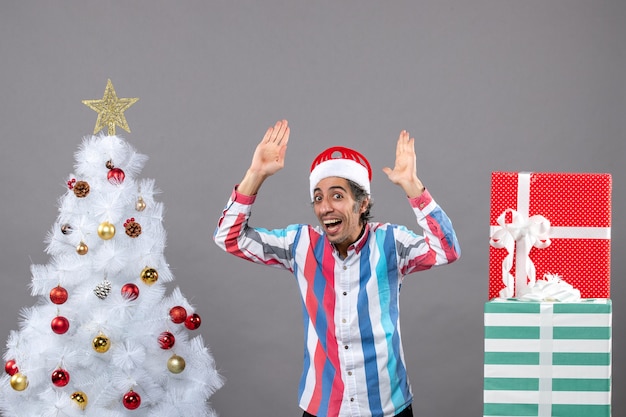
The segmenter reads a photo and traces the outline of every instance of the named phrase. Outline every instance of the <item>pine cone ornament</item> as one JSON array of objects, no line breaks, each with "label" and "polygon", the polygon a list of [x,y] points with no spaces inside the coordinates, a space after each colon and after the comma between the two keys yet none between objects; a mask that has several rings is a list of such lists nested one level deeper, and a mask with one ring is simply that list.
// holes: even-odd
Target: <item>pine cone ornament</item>
[{"label": "pine cone ornament", "polygon": [[141,233],[142,229],[140,224],[136,222],[134,218],[130,218],[124,223],[125,231],[125,232],[129,237],[134,238],[138,237]]},{"label": "pine cone ornament", "polygon": [[77,182],[76,182],[73,188],[74,193],[76,197],[81,198],[82,198],[86,197],[89,193],[90,192],[90,188],[89,184],[85,181],[79,181]]},{"label": "pine cone ornament", "polygon": [[102,282],[97,285],[94,290],[94,294],[99,298],[103,300],[108,296],[111,291],[112,285],[110,281],[109,281],[105,278]]}]

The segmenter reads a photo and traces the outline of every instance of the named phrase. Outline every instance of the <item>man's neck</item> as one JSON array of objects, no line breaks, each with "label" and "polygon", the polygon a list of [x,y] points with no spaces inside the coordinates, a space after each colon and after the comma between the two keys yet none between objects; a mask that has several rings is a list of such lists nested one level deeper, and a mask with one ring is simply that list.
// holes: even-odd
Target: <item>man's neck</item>
[{"label": "man's neck", "polygon": [[362,224],[362,226],[359,234],[355,239],[348,243],[334,244],[333,245],[339,254],[341,259],[345,259],[348,255],[348,250],[352,245],[360,240],[364,234],[366,229],[366,224]]}]

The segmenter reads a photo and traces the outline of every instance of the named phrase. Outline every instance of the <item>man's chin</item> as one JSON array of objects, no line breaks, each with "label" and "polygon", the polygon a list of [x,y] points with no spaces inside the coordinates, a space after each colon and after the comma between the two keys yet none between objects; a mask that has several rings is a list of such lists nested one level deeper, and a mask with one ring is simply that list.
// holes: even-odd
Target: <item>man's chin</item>
[{"label": "man's chin", "polygon": [[337,234],[328,234],[328,232],[326,236],[330,243],[334,244],[335,245],[339,245],[343,243],[347,240],[345,237],[338,236]]}]

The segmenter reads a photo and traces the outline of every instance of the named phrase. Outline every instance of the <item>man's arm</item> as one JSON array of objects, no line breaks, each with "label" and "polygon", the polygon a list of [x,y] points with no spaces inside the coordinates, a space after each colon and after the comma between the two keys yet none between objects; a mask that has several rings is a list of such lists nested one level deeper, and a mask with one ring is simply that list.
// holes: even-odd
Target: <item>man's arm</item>
[{"label": "man's arm", "polygon": [[263,138],[256,148],[252,160],[251,164],[237,189],[239,193],[250,196],[256,195],[264,181],[269,177],[284,167],[284,162],[290,131],[287,120],[282,120],[277,122],[273,127],[268,128]]},{"label": "man's arm", "polygon": [[[225,251],[241,258],[254,262],[290,269],[290,257],[288,251],[281,249],[289,246],[290,230],[276,230],[271,233],[263,229],[256,229],[248,226],[248,221],[251,211],[251,207],[262,184],[267,178],[283,168],[285,154],[289,137],[289,128],[286,120],[278,122],[267,130],[262,140],[257,146],[250,165],[242,181],[234,190],[219,220],[213,236],[215,243]],[[265,250],[272,247],[275,251]]]},{"label": "man's arm", "polygon": [[407,240],[401,243],[407,250],[403,252],[403,263],[402,270],[404,274],[430,268],[430,267],[450,263],[458,259],[460,255],[460,249],[458,241],[450,220],[446,214],[437,204],[426,190],[421,181],[417,176],[416,159],[414,144],[414,138],[410,138],[409,133],[404,129],[400,134],[397,144],[395,165],[393,169],[387,167],[383,168],[391,182],[401,187],[408,197],[411,205],[417,217],[417,221],[423,231],[423,237],[416,236],[412,233],[400,233],[395,237]]}]

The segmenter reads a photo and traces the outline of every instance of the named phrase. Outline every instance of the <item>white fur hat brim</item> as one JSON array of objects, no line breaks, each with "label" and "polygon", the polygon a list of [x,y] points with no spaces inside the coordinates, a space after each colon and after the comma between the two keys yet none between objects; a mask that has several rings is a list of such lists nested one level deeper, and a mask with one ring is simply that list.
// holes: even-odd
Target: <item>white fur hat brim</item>
[{"label": "white fur hat brim", "polygon": [[310,172],[310,195],[312,201],[314,196],[314,191],[320,181],[325,178],[332,177],[338,177],[347,179],[353,181],[364,189],[370,195],[370,187],[369,174],[367,168],[361,164],[355,161],[347,159],[330,159],[319,164]]}]

